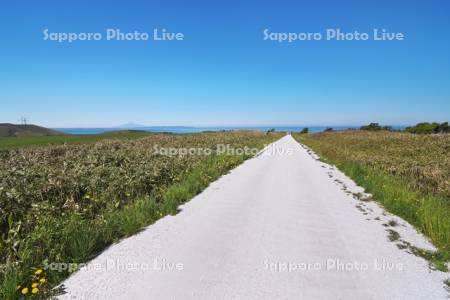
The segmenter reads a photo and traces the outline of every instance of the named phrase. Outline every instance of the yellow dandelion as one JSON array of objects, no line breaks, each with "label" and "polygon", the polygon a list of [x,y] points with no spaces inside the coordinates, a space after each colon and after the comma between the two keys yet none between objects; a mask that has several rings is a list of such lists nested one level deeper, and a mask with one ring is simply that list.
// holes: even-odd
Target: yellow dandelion
[{"label": "yellow dandelion", "polygon": [[38,285],[38,283],[32,283],[31,287],[34,288],[36,288]]},{"label": "yellow dandelion", "polygon": [[41,278],[39,281],[42,283],[45,283],[46,281],[46,279],[45,278]]},{"label": "yellow dandelion", "polygon": [[37,275],[39,275],[43,273],[43,270],[41,269],[37,269],[39,270],[36,270],[34,274]]},{"label": "yellow dandelion", "polygon": [[29,288],[23,288],[21,291],[21,292],[23,295],[27,294],[29,290],[27,289]]},{"label": "yellow dandelion", "polygon": [[36,294],[40,291],[39,290],[38,288],[33,288],[31,292],[33,293],[31,294]]}]

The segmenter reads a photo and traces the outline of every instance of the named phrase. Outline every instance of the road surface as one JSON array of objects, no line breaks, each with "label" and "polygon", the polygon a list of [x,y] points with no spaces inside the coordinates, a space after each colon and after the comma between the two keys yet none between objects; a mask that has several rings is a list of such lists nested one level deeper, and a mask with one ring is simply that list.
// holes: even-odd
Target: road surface
[{"label": "road surface", "polygon": [[212,184],[202,193],[181,207],[181,212],[174,216],[165,217],[138,234],[110,247],[85,267],[65,281],[66,293],[60,299],[410,299],[445,299],[448,295],[443,282],[448,276],[447,272],[431,271],[426,261],[398,248],[395,242],[389,241],[386,223],[393,219],[399,224],[391,229],[399,232],[402,239],[420,247],[432,249],[431,245],[406,222],[385,212],[376,203],[356,199],[352,193],[363,191],[336,169],[317,160],[314,155],[288,135],[268,147],[261,155],[249,160]]}]

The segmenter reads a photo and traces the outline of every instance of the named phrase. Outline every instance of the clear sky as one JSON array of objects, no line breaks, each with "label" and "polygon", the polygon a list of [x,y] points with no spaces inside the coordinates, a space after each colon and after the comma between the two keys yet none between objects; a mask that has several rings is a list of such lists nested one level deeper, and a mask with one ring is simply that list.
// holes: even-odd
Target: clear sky
[{"label": "clear sky", "polygon": [[[0,122],[17,122],[22,115],[32,123],[52,127],[100,127],[132,122],[148,125],[226,126],[265,125],[357,125],[369,122],[397,125],[409,124],[421,121],[446,121],[450,119],[450,0],[408,1],[206,1],[143,1],[129,0],[109,1],[19,0],[0,3]],[[271,32],[323,32],[328,28],[339,28],[345,32],[371,32],[375,28],[404,33],[404,41],[298,41],[290,43],[265,40],[263,32],[266,27]],[[99,32],[104,35],[106,28],[117,28],[124,32],[136,31],[153,33],[154,28],[184,33],[184,41],[79,41],[68,43],[44,40],[43,29],[53,32]]]}]

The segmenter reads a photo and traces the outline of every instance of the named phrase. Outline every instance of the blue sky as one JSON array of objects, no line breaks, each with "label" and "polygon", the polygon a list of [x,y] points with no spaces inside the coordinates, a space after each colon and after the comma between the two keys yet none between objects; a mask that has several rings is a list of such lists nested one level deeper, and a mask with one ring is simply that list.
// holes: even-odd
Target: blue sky
[{"label": "blue sky", "polygon": [[[0,50],[0,122],[17,122],[22,115],[32,123],[53,127],[101,127],[133,122],[149,125],[226,126],[289,125],[355,125],[372,122],[395,125],[411,124],[421,121],[446,121],[450,119],[450,1],[258,1],[136,1],[24,1],[3,1],[0,8],[0,33],[3,41]],[[375,28],[405,33],[405,41],[300,41],[289,43],[262,40],[265,27],[272,32],[323,32],[328,28],[339,28],[343,31],[371,32]],[[104,32],[108,28],[119,28],[122,32],[132,31],[151,32],[155,28],[184,33],[184,41],[91,41],[64,43],[43,40],[43,31],[46,27],[51,32]]]}]

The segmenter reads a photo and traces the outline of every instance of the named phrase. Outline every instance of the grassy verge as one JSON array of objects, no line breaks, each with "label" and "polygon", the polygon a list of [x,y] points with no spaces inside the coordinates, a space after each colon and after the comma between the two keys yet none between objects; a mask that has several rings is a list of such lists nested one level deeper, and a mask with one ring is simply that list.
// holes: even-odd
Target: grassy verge
[{"label": "grassy verge", "polygon": [[[21,221],[8,218],[8,227],[2,238],[2,252],[7,254],[6,261],[0,265],[0,299],[36,298],[45,299],[55,292],[51,289],[75,270],[54,270],[45,267],[53,263],[63,263],[75,265],[85,263],[100,253],[106,247],[125,237],[135,234],[143,228],[168,214],[176,214],[178,206],[202,191],[208,184],[249,158],[249,155],[227,155],[214,153],[208,156],[182,158],[178,157],[170,158],[149,156],[147,148],[151,148],[155,142],[152,138],[140,141],[106,143],[102,142],[94,146],[71,147],[64,152],[63,162],[80,161],[79,152],[88,151],[91,159],[94,155],[101,161],[94,164],[99,170],[99,178],[107,179],[104,174],[114,174],[126,168],[123,164],[116,169],[117,161],[129,160],[150,161],[151,165],[133,164],[115,181],[113,176],[105,187],[115,186],[109,195],[106,190],[89,191],[81,195],[71,193],[75,189],[72,184],[60,187],[60,192],[70,199],[76,195],[75,204],[58,206],[59,202],[53,203],[54,209],[49,203],[35,196],[31,198],[32,205],[16,215]],[[162,144],[176,146],[188,146],[190,142],[197,146],[212,145],[226,141],[237,146],[246,146],[260,148],[280,137],[276,134],[268,135],[257,133],[216,133],[187,136],[161,136],[157,142]],[[96,173],[88,174],[83,171],[81,176],[74,174],[74,182],[88,180],[98,187],[98,182],[93,179]],[[31,185],[34,175],[26,179],[24,189],[29,196],[31,189],[37,189],[37,181]],[[147,172],[150,165],[163,172],[150,173],[148,179],[142,178],[142,172]],[[123,202],[110,198],[115,194],[124,196]],[[46,166],[51,172],[55,172],[59,164]],[[146,193],[147,182],[152,183],[152,188]],[[55,149],[41,149],[39,153],[46,153]],[[15,159],[4,163],[18,165]],[[114,159],[103,160],[108,155],[113,155]],[[128,177],[132,178],[128,186],[125,182]],[[37,214],[33,211],[36,206],[40,207]],[[13,206],[11,212],[17,211],[17,206]],[[36,295],[31,293],[37,287]],[[5,174],[12,176],[9,172],[5,170]],[[52,200],[53,191],[48,199]],[[140,176],[133,176],[136,171]],[[48,191],[45,187],[40,191]],[[106,165],[111,160],[112,165]]]},{"label": "grassy verge", "polygon": [[[294,135],[297,140],[311,148],[326,162],[335,165],[348,176],[368,192],[390,212],[404,218],[430,239],[438,248],[437,252],[425,251],[406,244],[413,254],[421,256],[433,263],[434,267],[443,271],[447,270],[446,264],[450,259],[450,211],[448,199],[443,194],[427,192],[431,189],[412,188],[406,176],[391,174],[379,164],[373,162],[373,158],[362,161],[355,161],[357,154],[351,155],[351,151],[336,148],[334,140],[340,137],[330,133],[326,136],[316,137],[312,135]],[[389,151],[385,151],[383,155],[388,155]],[[399,161],[398,157],[390,161]],[[355,149],[355,152],[366,150]],[[384,143],[381,138],[378,143]],[[444,154],[440,159],[445,160]],[[410,158],[404,156],[405,160]]]}]

